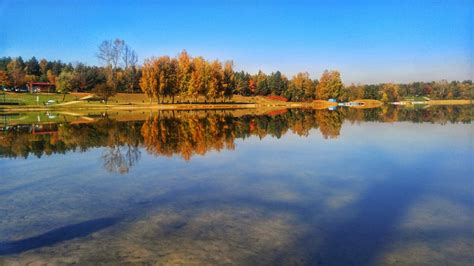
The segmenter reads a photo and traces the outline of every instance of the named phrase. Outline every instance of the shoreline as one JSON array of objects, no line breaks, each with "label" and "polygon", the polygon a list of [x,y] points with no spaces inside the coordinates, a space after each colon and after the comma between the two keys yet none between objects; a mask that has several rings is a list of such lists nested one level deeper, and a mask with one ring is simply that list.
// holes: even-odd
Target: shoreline
[{"label": "shoreline", "polygon": [[[25,112],[50,111],[122,111],[145,110],[217,110],[246,109],[255,109],[266,108],[264,109],[299,108],[325,109],[338,106],[338,103],[321,100],[315,100],[311,102],[287,102],[270,100],[260,96],[255,97],[238,97],[235,102],[207,103],[163,103],[159,104],[155,103],[148,104],[142,103],[111,103],[107,104],[91,103],[83,101],[71,101],[49,106],[35,105],[0,105],[0,113]],[[423,103],[404,101],[401,106],[421,106],[464,105],[470,105],[474,104],[473,100],[466,100],[431,100]],[[401,105],[396,103],[384,103],[378,100],[366,99],[359,99],[350,102],[359,103],[363,105],[351,106],[350,108],[362,109],[371,108],[378,108],[387,105]]]}]

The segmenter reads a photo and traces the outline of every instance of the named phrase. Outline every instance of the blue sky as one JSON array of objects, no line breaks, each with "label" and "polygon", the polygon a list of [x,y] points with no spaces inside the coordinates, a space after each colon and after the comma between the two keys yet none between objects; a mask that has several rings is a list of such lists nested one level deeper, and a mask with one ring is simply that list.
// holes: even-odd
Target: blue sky
[{"label": "blue sky", "polygon": [[312,77],[317,77],[326,69],[340,70],[344,83],[404,82],[418,80],[457,80],[472,79],[473,72],[474,22],[472,1],[267,1],[205,1],[199,4],[189,1],[172,1],[173,4],[162,1],[85,1],[44,1],[0,0],[0,56],[16,56],[58,59],[69,62],[81,61],[90,64],[98,64],[95,54],[98,46],[103,39],[122,38],[137,51],[140,61],[150,56],[175,55],[185,48],[191,55],[201,55],[209,59],[234,60],[235,67],[253,73],[261,69],[267,72],[280,70],[289,77],[300,71],[308,71]]}]

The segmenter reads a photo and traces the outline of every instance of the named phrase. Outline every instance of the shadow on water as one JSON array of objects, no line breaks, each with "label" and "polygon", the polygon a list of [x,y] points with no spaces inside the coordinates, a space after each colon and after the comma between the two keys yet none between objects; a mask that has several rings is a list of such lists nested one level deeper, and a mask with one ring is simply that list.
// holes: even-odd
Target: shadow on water
[{"label": "shadow on water", "polygon": [[[386,249],[393,241],[393,237],[402,218],[407,211],[424,191],[429,184],[420,181],[428,181],[423,176],[432,177],[431,173],[417,173],[418,179],[407,178],[407,176],[413,176],[414,173],[404,176],[392,176],[382,181],[375,184],[364,194],[360,200],[340,211],[342,213],[349,213],[353,212],[354,216],[345,221],[338,223],[336,218],[333,224],[324,225],[326,233],[322,243],[318,250],[309,253],[308,260],[310,265],[366,265],[377,264],[377,260],[381,257]],[[303,243],[311,242],[310,236],[303,240]]]},{"label": "shadow on water", "polygon": [[56,229],[50,231],[40,235],[24,239],[14,241],[0,242],[0,255],[8,255],[15,254],[34,249],[53,245],[65,241],[86,236],[109,227],[120,221],[121,219],[117,217],[106,217],[108,218],[103,218],[91,220],[71,225],[69,225]]},{"label": "shadow on water", "polygon": [[[197,192],[195,188],[186,188],[181,190],[169,192],[150,200],[142,202],[137,202],[133,209],[113,217],[109,217],[90,220],[76,224],[68,225],[58,228],[36,236],[14,241],[6,241],[0,242],[0,256],[18,254],[27,251],[59,244],[65,241],[88,236],[89,235],[115,225],[125,220],[131,221],[129,220],[139,219],[146,211],[154,206],[160,206],[172,203],[174,202],[177,195],[186,196]],[[204,193],[209,191],[202,190],[198,193]]]}]

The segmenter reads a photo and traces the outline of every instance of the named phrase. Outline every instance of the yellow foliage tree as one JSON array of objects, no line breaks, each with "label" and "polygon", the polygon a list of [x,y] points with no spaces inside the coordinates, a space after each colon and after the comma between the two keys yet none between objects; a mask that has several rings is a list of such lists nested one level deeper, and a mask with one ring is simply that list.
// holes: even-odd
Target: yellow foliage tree
[{"label": "yellow foliage tree", "polygon": [[317,88],[316,87],[317,97],[320,99],[338,98],[342,95],[343,85],[342,81],[341,80],[340,73],[337,71],[331,71],[325,70],[320,79]]},{"label": "yellow foliage tree", "polygon": [[383,85],[382,90],[382,101],[385,102],[394,102],[399,100],[399,86],[396,84],[391,83],[387,83]]}]

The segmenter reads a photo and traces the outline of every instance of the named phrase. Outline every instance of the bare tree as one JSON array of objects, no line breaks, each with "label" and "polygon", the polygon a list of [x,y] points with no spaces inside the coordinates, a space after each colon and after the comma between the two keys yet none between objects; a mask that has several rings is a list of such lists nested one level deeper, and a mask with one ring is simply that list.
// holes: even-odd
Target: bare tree
[{"label": "bare tree", "polygon": [[122,59],[124,63],[124,68],[127,69],[131,67],[135,67],[138,61],[138,58],[136,53],[129,45],[125,45],[123,51]]},{"label": "bare tree", "polygon": [[98,46],[99,51],[96,56],[98,57],[99,61],[100,61],[107,66],[112,65],[112,49],[113,51],[112,45],[112,41],[106,40],[105,40]]},{"label": "bare tree", "polygon": [[114,40],[106,40],[101,43],[98,48],[99,48],[99,52],[97,54],[98,59],[107,66],[111,66],[114,71],[118,67],[121,59],[124,52],[125,43],[124,40],[118,39],[118,38]]},{"label": "bare tree", "polygon": [[125,45],[123,51],[122,60],[124,64],[124,68],[125,85],[129,93],[133,92],[134,88],[138,87],[138,77],[137,68],[136,66],[138,61],[138,57],[136,53],[129,45]]},{"label": "bare tree", "polygon": [[96,93],[106,97],[104,98],[106,104],[109,96],[109,95],[113,95],[117,89],[117,78],[116,71],[117,73],[117,68],[122,57],[123,49],[124,45],[124,41],[117,38],[118,39],[112,40],[106,40],[101,43],[98,47],[99,51],[97,55],[98,59],[105,65],[105,74],[107,78],[107,84],[104,84],[96,88]]},{"label": "bare tree", "polygon": [[113,69],[116,70],[119,65],[121,59],[124,52],[125,43],[124,40],[116,39],[115,39],[112,46],[111,56]]},{"label": "bare tree", "polygon": [[[107,77],[108,89],[117,90],[118,83],[117,76],[117,72],[121,71],[126,71],[122,77],[125,77],[126,86],[131,92],[137,79],[136,66],[138,59],[136,52],[122,40],[118,38],[114,40],[106,40],[101,43],[98,48],[97,58],[105,65],[105,73]],[[124,70],[119,69],[120,67],[124,67]]]}]

